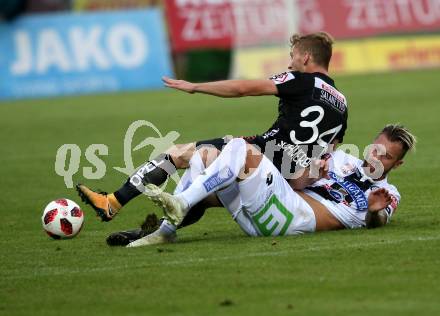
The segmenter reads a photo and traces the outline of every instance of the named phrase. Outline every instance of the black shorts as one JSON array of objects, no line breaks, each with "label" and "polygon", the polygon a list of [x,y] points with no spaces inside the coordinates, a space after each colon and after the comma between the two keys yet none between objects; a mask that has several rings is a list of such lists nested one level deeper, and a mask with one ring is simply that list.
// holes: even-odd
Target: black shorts
[{"label": "black shorts", "polygon": [[[209,145],[214,147],[220,151],[222,150],[229,140],[230,139],[222,138],[214,138],[212,139],[204,140],[196,142],[196,148],[199,148],[199,146]],[[236,138],[241,138],[245,140],[247,143],[251,144],[255,144],[260,146],[259,149],[262,147],[260,145],[257,140],[258,138],[255,136],[250,136],[248,137],[238,137]]]},{"label": "black shorts", "polygon": [[[196,148],[199,148],[199,146],[211,146],[215,148],[221,152],[223,148],[229,140],[228,138],[212,138],[214,139],[204,140],[196,142]],[[250,137],[239,137],[244,139],[248,143],[254,145],[261,153],[265,154],[266,147],[266,143],[265,139],[261,136],[252,136]],[[273,148],[270,152],[271,154],[269,158],[277,169],[282,172],[281,168],[283,164],[283,157],[284,151],[273,151]],[[290,162],[290,174],[293,174],[296,170],[296,165],[294,162]]]},{"label": "black shorts", "polygon": [[196,143],[196,148],[200,148],[201,146],[208,145],[212,146],[221,151],[226,144],[228,142],[223,138],[213,138],[213,139],[198,141]]}]

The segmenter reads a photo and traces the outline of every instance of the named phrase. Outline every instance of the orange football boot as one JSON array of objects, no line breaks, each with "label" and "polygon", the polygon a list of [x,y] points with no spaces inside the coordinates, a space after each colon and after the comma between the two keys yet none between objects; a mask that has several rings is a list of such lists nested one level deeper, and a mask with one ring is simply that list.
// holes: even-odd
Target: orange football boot
[{"label": "orange football boot", "polygon": [[81,184],[77,184],[76,189],[83,202],[92,206],[96,213],[99,218],[103,221],[107,222],[111,220],[116,216],[118,212],[122,207],[113,194],[108,194],[105,192],[96,192]]}]

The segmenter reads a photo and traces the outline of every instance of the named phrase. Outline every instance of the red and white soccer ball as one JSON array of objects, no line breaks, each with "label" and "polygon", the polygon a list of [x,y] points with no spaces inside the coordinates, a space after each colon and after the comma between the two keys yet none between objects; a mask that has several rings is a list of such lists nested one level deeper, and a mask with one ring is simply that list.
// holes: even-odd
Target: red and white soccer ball
[{"label": "red and white soccer ball", "polygon": [[83,225],[84,219],[84,214],[76,203],[68,199],[61,199],[55,200],[49,203],[44,210],[42,218],[42,224],[44,229],[49,236],[55,239],[67,238],[71,238],[77,235],[80,231]]}]

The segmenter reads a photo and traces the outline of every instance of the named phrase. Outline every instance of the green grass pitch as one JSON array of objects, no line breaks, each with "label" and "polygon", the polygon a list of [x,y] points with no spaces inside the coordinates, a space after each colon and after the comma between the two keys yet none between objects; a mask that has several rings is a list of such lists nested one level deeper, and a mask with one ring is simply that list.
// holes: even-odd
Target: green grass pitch
[{"label": "green grass pitch", "polygon": [[[266,130],[276,116],[276,101],[273,97],[222,99],[201,95],[188,95],[170,91],[146,92],[7,102],[0,103],[0,215],[0,315],[392,315],[438,315],[440,311],[440,240],[439,223],[440,130],[439,89],[440,70],[421,71],[336,78],[338,86],[344,91],[350,103],[349,125],[345,142],[365,146],[386,122],[402,122],[419,137],[417,152],[408,156],[404,166],[391,175],[390,180],[397,185],[402,195],[402,202],[391,224],[383,229],[328,232],[295,237],[247,238],[223,209],[211,209],[198,224],[179,231],[179,243],[139,249],[108,248],[104,240],[109,232],[138,226],[147,212],[155,211],[152,203],[141,197],[130,203],[116,219],[108,223],[99,223],[91,209],[79,202],[86,214],[85,227],[79,236],[71,240],[53,241],[42,232],[40,218],[44,206],[54,198],[65,197],[80,202],[73,189],[66,189],[63,179],[54,172],[55,153],[60,145],[67,143],[78,144],[82,151],[80,169],[74,177],[75,182],[82,181],[93,187],[113,191],[126,177],[112,168],[123,166],[123,139],[127,128],[135,120],[143,119],[152,122],[165,134],[174,130],[181,134],[178,143],[226,135],[248,135]],[[107,167],[106,177],[96,180],[85,180],[81,169],[90,165],[84,156],[87,145],[106,143],[110,155],[102,157]],[[134,154],[136,165],[146,159],[149,148]],[[146,129],[138,132],[135,143],[154,133]]]}]

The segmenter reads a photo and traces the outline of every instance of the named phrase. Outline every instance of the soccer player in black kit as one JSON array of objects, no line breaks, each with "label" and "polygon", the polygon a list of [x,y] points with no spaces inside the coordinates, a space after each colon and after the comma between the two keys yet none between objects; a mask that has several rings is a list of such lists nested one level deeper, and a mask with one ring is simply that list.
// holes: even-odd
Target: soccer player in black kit
[{"label": "soccer player in black kit", "polygon": [[[273,95],[279,98],[278,105],[278,118],[265,133],[245,138],[246,142],[252,144],[268,158],[269,158],[286,179],[291,179],[295,171],[309,167],[311,159],[318,158],[328,150],[328,145],[342,142],[347,125],[347,102],[345,96],[337,89],[333,80],[329,77],[328,69],[332,53],[333,40],[327,33],[319,32],[302,36],[295,34],[290,39],[291,45],[289,71],[274,76],[268,79],[256,80],[230,80],[202,83],[195,83],[167,78],[163,78],[164,84],[168,87],[191,93],[202,93],[222,97],[235,97]],[[83,185],[78,185],[77,190],[84,201],[92,206],[102,221],[110,221],[127,202],[145,191],[145,185],[150,184],[161,185],[177,169],[188,168],[190,160],[197,148],[204,146],[213,146],[220,151],[227,141],[223,138],[219,138],[186,144],[176,145],[165,153],[141,166],[124,184],[121,188],[111,194],[97,193]],[[198,220],[206,208],[202,202],[193,207],[181,225],[184,226]],[[137,229],[135,236],[127,235],[127,242],[141,237],[142,231]]]}]

